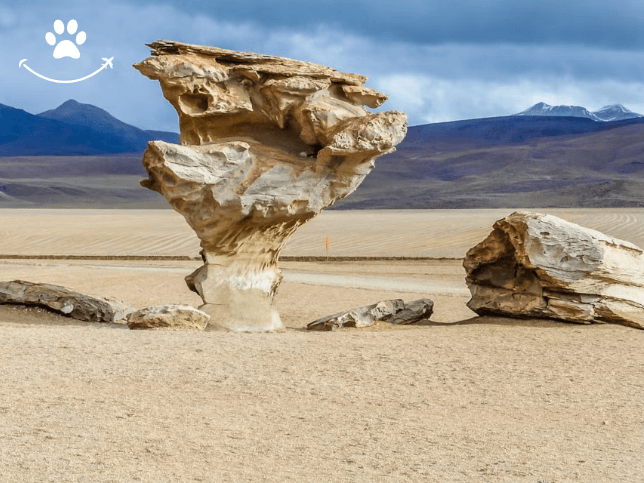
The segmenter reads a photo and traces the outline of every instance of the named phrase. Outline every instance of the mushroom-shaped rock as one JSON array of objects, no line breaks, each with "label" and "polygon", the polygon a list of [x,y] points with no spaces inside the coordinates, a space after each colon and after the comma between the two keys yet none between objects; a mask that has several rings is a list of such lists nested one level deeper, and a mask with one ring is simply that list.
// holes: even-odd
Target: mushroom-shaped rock
[{"label": "mushroom-shaped rock", "polygon": [[62,286],[42,283],[36,283],[18,280],[7,282],[0,282],[0,304],[33,305],[43,307],[78,320],[94,322],[117,322],[125,318],[128,313],[132,312],[134,308],[122,302],[108,298],[95,297],[80,293]]},{"label": "mushroom-shaped rock", "polygon": [[321,318],[308,324],[307,329],[311,330],[332,331],[346,327],[362,328],[371,326],[381,321],[401,325],[412,324],[424,319],[428,319],[432,315],[433,309],[433,302],[429,299],[421,299],[410,302],[405,302],[399,299],[381,301],[371,305],[356,308]]},{"label": "mushroom-shaped rock", "polygon": [[497,315],[559,319],[564,321],[588,324],[606,322],[644,328],[644,251],[628,242],[612,238],[597,231],[579,226],[551,215],[521,212],[516,212],[494,224],[492,233],[481,243],[469,250],[464,261],[466,280],[472,295],[467,305],[479,315]]},{"label": "mushroom-shaped rock", "polygon": [[187,305],[160,305],[158,306],[146,307],[131,313],[127,315],[127,324],[129,328],[133,330],[150,329],[166,329],[179,330],[183,329],[202,330],[207,326],[210,316],[203,312]]},{"label": "mushroom-shaped rock", "polygon": [[360,75],[340,73],[328,67],[284,58],[167,41],[150,43],[153,56],[133,66],[149,78],[159,81],[165,97],[175,107],[179,116],[181,146],[158,141],[150,142],[142,160],[150,178],[141,182],[143,186],[161,193],[178,212],[182,214],[201,240],[204,265],[186,278],[188,286],[202,297],[204,304],[199,308],[212,316],[211,324],[234,330],[270,330],[282,328],[282,323],[272,301],[282,277],[277,262],[281,250],[294,231],[329,206],[353,192],[371,170],[377,157],[393,151],[406,135],[408,119],[399,111],[368,113],[364,106],[378,106],[386,99],[385,95],[361,86],[367,79]]}]

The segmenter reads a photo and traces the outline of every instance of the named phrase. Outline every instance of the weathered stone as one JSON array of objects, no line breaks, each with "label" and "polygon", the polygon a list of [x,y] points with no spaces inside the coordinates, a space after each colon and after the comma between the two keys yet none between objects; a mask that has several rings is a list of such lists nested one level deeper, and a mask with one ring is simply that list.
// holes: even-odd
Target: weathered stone
[{"label": "weathered stone", "polygon": [[187,305],[160,305],[141,309],[127,315],[127,324],[129,328],[133,330],[146,329],[172,329],[177,330],[182,329],[203,330],[207,326],[210,316],[203,312]]},{"label": "weathered stone", "polygon": [[205,304],[199,308],[212,316],[211,324],[235,330],[271,330],[281,328],[282,323],[272,301],[282,278],[277,263],[281,249],[297,228],[317,215],[321,210],[353,192],[371,170],[377,157],[393,151],[407,133],[407,116],[399,112],[368,113],[363,105],[378,106],[387,96],[363,87],[366,77],[338,72],[329,67],[283,58],[166,41],[151,43],[153,56],[134,66],[142,73],[160,82],[164,95],[178,112],[181,134],[181,146],[158,141],[150,142],[142,160],[150,178],[142,181],[143,186],[161,193],[178,212],[182,214],[201,240],[205,265],[186,278],[188,286],[202,297]]},{"label": "weathered stone", "polygon": [[86,295],[64,287],[56,285],[15,280],[8,282],[0,282],[0,304],[34,305],[44,307],[78,320],[96,322],[117,322],[125,318],[128,313],[135,309],[122,302],[107,298],[102,298]]},{"label": "weathered stone", "polygon": [[533,213],[517,212],[494,223],[494,229],[487,239],[468,251],[463,264],[467,274],[466,281],[473,296],[467,305],[479,315],[499,315],[525,317],[550,318],[579,323],[616,323],[644,329],[644,251],[628,242],[612,238],[601,233],[563,220],[554,216]]},{"label": "weathered stone", "polygon": [[382,301],[371,305],[356,308],[319,319],[307,325],[307,330],[336,330],[345,327],[354,327],[359,328],[371,326],[380,321],[403,325],[411,324],[430,317],[433,311],[433,302],[428,299],[421,299],[406,303],[400,299]]}]

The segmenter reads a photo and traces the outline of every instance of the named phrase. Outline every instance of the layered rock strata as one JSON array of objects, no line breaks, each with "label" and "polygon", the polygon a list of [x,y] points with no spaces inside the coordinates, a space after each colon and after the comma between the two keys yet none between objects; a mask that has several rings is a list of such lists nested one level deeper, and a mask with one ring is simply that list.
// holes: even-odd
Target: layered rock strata
[{"label": "layered rock strata", "polygon": [[63,315],[82,321],[115,323],[125,318],[128,313],[133,312],[134,308],[120,301],[107,298],[95,297],[80,293],[62,286],[40,283],[34,283],[26,281],[16,280],[8,282],[0,282],[0,304],[29,305],[43,307]]},{"label": "layered rock strata", "polygon": [[282,323],[272,301],[282,278],[277,263],[281,249],[297,228],[317,215],[321,210],[353,192],[371,170],[377,157],[393,151],[406,135],[407,117],[401,112],[368,113],[364,106],[378,107],[386,100],[386,96],[364,86],[365,76],[342,73],[328,67],[284,58],[166,41],[150,43],[153,56],[134,66],[150,79],[159,81],[165,98],[175,107],[179,116],[181,146],[155,141],[150,143],[142,161],[150,176],[141,185],[162,194],[185,219],[201,239],[204,266],[186,278],[188,286],[202,297],[205,304],[199,308],[212,316],[211,324],[234,330],[269,330],[281,328]]},{"label": "layered rock strata", "polygon": [[385,322],[402,325],[412,324],[424,319],[428,319],[433,314],[433,302],[429,299],[421,299],[406,303],[400,299],[381,301],[371,305],[356,308],[319,319],[307,325],[307,330],[333,331],[347,327],[363,328],[371,326],[379,322]]},{"label": "layered rock strata", "polygon": [[466,280],[473,296],[467,305],[479,315],[496,315],[547,318],[587,324],[611,322],[644,329],[644,251],[628,242],[613,238],[596,231],[563,220],[554,216],[533,213],[517,212],[495,223],[491,234],[481,243],[469,250],[464,261]]}]

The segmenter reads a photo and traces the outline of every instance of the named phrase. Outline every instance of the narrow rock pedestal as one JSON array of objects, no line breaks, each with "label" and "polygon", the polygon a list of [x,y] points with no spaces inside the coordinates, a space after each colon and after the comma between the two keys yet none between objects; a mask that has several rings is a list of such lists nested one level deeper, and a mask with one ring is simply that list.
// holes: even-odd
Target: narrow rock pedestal
[{"label": "narrow rock pedestal", "polygon": [[407,119],[401,112],[368,113],[364,106],[379,107],[387,96],[362,86],[367,79],[360,75],[340,73],[328,67],[284,58],[167,41],[150,43],[153,56],[133,66],[149,78],[159,81],[165,97],[178,111],[181,134],[179,146],[159,141],[150,142],[142,162],[150,176],[140,184],[162,194],[185,219],[201,239],[204,266],[185,278],[188,286],[202,297],[205,304],[199,308],[211,316],[210,326],[233,330],[262,331],[283,328],[273,300],[281,280],[278,259],[281,250],[297,228],[317,215],[323,209],[353,192],[371,170],[377,157],[393,151],[406,135]]}]

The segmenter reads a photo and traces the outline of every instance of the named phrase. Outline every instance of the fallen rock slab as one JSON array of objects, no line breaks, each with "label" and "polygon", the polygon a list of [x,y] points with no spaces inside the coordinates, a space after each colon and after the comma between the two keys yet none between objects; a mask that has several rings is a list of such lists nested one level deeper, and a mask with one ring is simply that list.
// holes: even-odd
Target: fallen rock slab
[{"label": "fallen rock slab", "polygon": [[403,325],[411,324],[430,317],[433,311],[433,302],[429,299],[421,299],[406,303],[400,299],[381,301],[375,304],[356,308],[319,319],[307,325],[307,330],[317,330],[324,331],[335,330],[346,327],[355,327],[359,328],[371,326],[380,321]]},{"label": "fallen rock slab", "polygon": [[108,298],[102,298],[86,295],[64,287],[50,284],[36,283],[18,280],[6,282],[0,282],[0,304],[34,305],[44,307],[69,317],[82,321],[114,323],[125,318],[128,313],[134,310],[134,308],[122,302]]},{"label": "fallen rock slab", "polygon": [[140,184],[163,195],[174,209],[182,214],[201,240],[204,265],[186,278],[188,287],[200,295],[205,303],[199,308],[213,317],[213,323],[222,328],[239,331],[268,331],[284,328],[273,300],[282,278],[278,263],[280,251],[295,231],[326,208],[354,191],[375,166],[375,159],[394,150],[407,134],[407,116],[397,111],[371,113],[364,106],[378,107],[387,99],[386,95],[365,87],[366,77],[337,71],[329,67],[285,58],[170,41],[158,41],[151,44],[152,56],[133,66],[145,76],[160,83],[163,95],[178,112],[181,145],[151,141],[143,157],[143,164],[149,176]]},{"label": "fallen rock slab", "polygon": [[161,305],[157,306],[148,307],[138,310],[127,315],[127,324],[129,328],[133,330],[152,329],[172,329],[177,330],[181,329],[200,330],[204,330],[210,319],[209,315],[192,307],[185,305]]},{"label": "fallen rock slab", "polygon": [[492,233],[482,242],[468,251],[463,264],[466,271],[466,280],[472,296],[467,305],[479,315],[500,315],[516,317],[548,318],[577,323],[614,323],[644,329],[644,250],[632,244],[566,221],[551,215],[523,212],[516,212],[494,224]]}]

